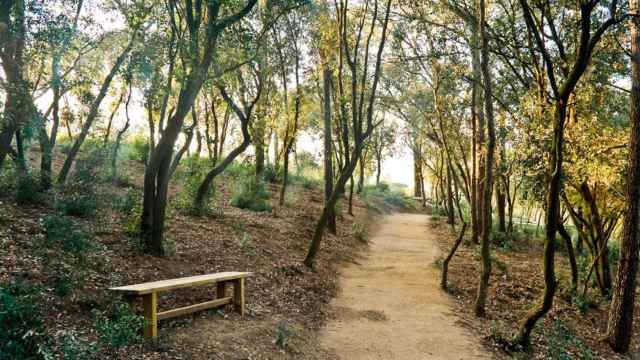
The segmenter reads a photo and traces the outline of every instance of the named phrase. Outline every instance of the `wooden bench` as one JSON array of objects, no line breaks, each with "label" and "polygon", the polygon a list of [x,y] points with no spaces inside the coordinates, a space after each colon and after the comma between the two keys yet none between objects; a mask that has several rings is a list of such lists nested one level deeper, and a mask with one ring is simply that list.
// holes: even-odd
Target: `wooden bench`
[{"label": "wooden bench", "polygon": [[[151,282],[126,286],[110,288],[109,290],[121,293],[130,301],[136,297],[143,297],[144,316],[147,321],[144,330],[144,338],[156,338],[158,321],[233,303],[236,312],[244,317],[245,299],[244,289],[245,287],[245,279],[253,274],[248,272],[224,272],[218,273]],[[216,284],[216,299],[202,303],[161,312],[157,312],[157,293],[183,288]],[[233,296],[228,296],[227,291],[228,285],[233,285]]]}]

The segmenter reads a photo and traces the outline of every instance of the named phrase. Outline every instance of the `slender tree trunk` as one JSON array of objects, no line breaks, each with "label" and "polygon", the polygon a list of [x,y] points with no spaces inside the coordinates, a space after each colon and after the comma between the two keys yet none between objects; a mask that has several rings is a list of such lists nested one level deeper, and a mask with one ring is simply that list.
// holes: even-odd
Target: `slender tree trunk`
[{"label": "slender tree trunk", "polygon": [[418,198],[421,197],[421,190],[420,183],[422,168],[422,162],[421,155],[418,150],[414,147],[414,155],[413,153],[414,161],[414,197]]},{"label": "slender tree trunk", "polygon": [[[333,168],[333,149],[332,134],[331,99],[331,70],[326,63],[323,67],[323,106],[324,128],[324,186],[325,208],[329,205],[333,189],[333,179],[334,175]],[[335,209],[330,208],[326,217],[326,225],[329,231],[333,234],[337,234],[337,229],[335,213]]]},{"label": "slender tree trunk", "polygon": [[574,251],[571,237],[567,231],[562,223],[558,223],[558,231],[565,241],[565,245],[570,262],[572,280],[571,278],[571,285],[572,291],[576,292],[578,285],[578,279],[579,279],[577,263]]},{"label": "slender tree trunk", "polygon": [[487,132],[487,139],[484,169],[484,184],[482,188],[482,218],[481,249],[482,267],[476,300],[474,305],[475,315],[482,317],[486,314],[485,306],[491,271],[490,237],[492,221],[491,203],[493,186],[493,173],[495,142],[495,129],[494,120],[491,76],[489,68],[489,50],[488,35],[486,29],[486,7],[485,0],[477,0],[479,15],[479,31],[481,39],[482,53],[482,61],[481,65],[484,90],[484,97]]},{"label": "slender tree trunk", "polygon": [[378,156],[376,158],[377,167],[376,165],[376,186],[378,187],[380,186],[381,176],[381,170],[382,172],[381,165],[381,158],[382,157]]},{"label": "slender tree trunk", "polygon": [[365,169],[364,156],[360,155],[359,166],[359,173],[357,189],[357,194],[361,194],[363,190],[364,186],[365,178]]},{"label": "slender tree trunk", "polygon": [[524,347],[528,347],[530,340],[531,332],[537,321],[543,317],[551,309],[557,286],[557,281],[555,277],[555,239],[557,230],[559,215],[559,198],[562,186],[562,151],[564,139],[563,135],[564,131],[564,122],[566,115],[566,100],[559,99],[556,108],[556,112],[554,118],[554,130],[552,147],[550,151],[551,165],[551,179],[550,179],[546,210],[546,232],[543,259],[543,265],[545,288],[542,300],[526,317],[520,326],[515,342]]},{"label": "slender tree trunk", "polygon": [[112,81],[132,49],[136,39],[137,31],[134,31],[128,44],[121,54],[119,55],[109,73],[103,82],[100,90],[96,99],[92,102],[90,110],[81,132],[74,142],[62,167],[58,176],[57,182],[61,185],[65,183],[70,170],[80,149],[81,146],[88,135],[94,121],[98,117],[100,105],[106,96]]},{"label": "slender tree trunk", "polygon": [[484,192],[483,188],[484,180],[484,164],[485,128],[485,119],[482,100],[483,96],[481,58],[481,47],[479,25],[476,19],[475,28],[472,32],[472,43],[471,47],[472,59],[472,67],[474,82],[472,92],[472,97],[474,113],[474,124],[473,128],[475,137],[473,142],[474,146],[475,162],[474,170],[475,176],[473,180],[475,191],[474,201],[471,207],[472,227],[472,242],[476,244],[480,244],[480,234],[483,228],[482,221],[482,214],[483,208],[482,201]]},{"label": "slender tree trunk", "polygon": [[441,281],[440,285],[443,290],[448,290],[448,272],[449,264],[451,260],[455,254],[464,237],[464,235],[468,226],[466,222],[463,222],[462,227],[458,236],[455,242],[447,256],[443,261],[441,277]]}]

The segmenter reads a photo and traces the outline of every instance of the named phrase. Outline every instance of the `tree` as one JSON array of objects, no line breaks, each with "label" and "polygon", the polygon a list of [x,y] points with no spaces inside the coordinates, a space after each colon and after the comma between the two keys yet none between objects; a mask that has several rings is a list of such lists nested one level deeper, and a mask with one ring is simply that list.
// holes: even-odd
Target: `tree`
[{"label": "tree", "polygon": [[[349,66],[351,74],[351,92],[350,96],[351,112],[350,124],[352,129],[353,149],[351,156],[346,158],[346,163],[334,185],[330,198],[325,204],[321,215],[316,225],[309,250],[304,261],[305,266],[312,267],[322,239],[329,215],[333,212],[339,196],[344,190],[347,181],[351,178],[364,147],[365,143],[375,128],[373,120],[376,93],[382,70],[383,53],[386,40],[392,1],[388,0],[385,7],[380,33],[380,40],[378,45],[372,77],[372,81],[367,92],[370,42],[374,34],[379,17],[378,0],[373,0],[373,12],[371,16],[371,25],[365,40],[362,70],[362,81],[358,82],[359,74],[358,67],[361,36],[371,0],[365,0],[365,10],[359,20],[356,43],[349,42],[347,38],[348,20],[348,7],[346,2],[341,0],[336,10],[338,19],[337,20],[340,36],[341,62],[343,57]],[[366,114],[364,111],[366,102]]]},{"label": "tree", "polygon": [[[219,38],[226,30],[249,14],[256,4],[258,0],[247,0],[240,9],[228,9],[219,1],[209,1],[204,4],[202,0],[186,1],[182,10],[186,13],[185,20],[185,40],[187,44],[181,48],[183,58],[187,59],[184,79],[182,80],[174,113],[170,116],[159,140],[151,155],[148,166],[145,171],[143,205],[140,228],[147,252],[156,255],[164,255],[163,236],[170,167],[173,155],[173,147],[182,128],[185,118],[189,113],[213,63]],[[169,2],[169,20],[173,27],[177,27],[176,11],[177,2],[173,0]]]},{"label": "tree", "polygon": [[[541,9],[541,17],[551,19],[548,24],[543,24],[536,20],[528,1],[520,0],[524,18],[528,28],[543,59],[547,79],[552,92],[554,109],[552,142],[549,151],[549,177],[545,212],[545,239],[543,260],[545,289],[542,300],[524,319],[514,340],[517,345],[528,346],[531,332],[537,321],[551,309],[557,285],[555,274],[555,239],[559,220],[560,196],[562,186],[564,130],[570,96],[572,95],[580,79],[587,69],[593,52],[599,41],[608,29],[622,20],[617,15],[618,5],[616,0],[609,4],[608,11],[609,18],[600,24],[592,32],[592,22],[598,6],[603,6],[599,0],[578,3],[576,12],[579,16],[575,30],[578,40],[573,61],[568,59],[566,41],[553,34],[552,40],[555,44],[562,62],[569,65],[560,65],[554,60],[543,37],[543,27],[549,25],[552,33],[557,34],[553,20],[550,14],[545,13],[546,9]],[[546,88],[539,90],[546,92]]]},{"label": "tree", "polygon": [[640,0],[630,0],[630,13],[635,14],[630,21],[632,77],[631,106],[629,145],[629,153],[626,183],[625,202],[625,214],[620,245],[620,259],[609,314],[606,336],[612,349],[621,353],[627,353],[632,335],[636,287],[636,277],[638,266],[638,255],[640,239],[640,19],[637,15],[640,8]]},{"label": "tree", "polygon": [[487,138],[486,150],[484,152],[484,173],[482,190],[481,213],[481,249],[482,267],[476,300],[474,306],[474,311],[477,316],[484,316],[486,312],[485,307],[491,269],[490,238],[492,223],[492,213],[491,204],[493,185],[493,174],[495,143],[495,135],[494,114],[492,92],[491,74],[489,68],[489,45],[488,34],[486,28],[486,4],[484,0],[477,0],[478,22],[478,32],[480,37],[481,49],[481,65],[485,105],[484,109],[486,118]]}]

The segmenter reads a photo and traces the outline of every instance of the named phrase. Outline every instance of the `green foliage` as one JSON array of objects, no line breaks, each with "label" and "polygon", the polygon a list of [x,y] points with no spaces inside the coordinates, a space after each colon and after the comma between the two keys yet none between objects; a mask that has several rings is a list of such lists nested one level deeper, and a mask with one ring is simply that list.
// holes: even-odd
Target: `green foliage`
[{"label": "green foliage", "polygon": [[77,333],[73,331],[65,332],[58,340],[59,344],[59,351],[62,358],[66,360],[90,360],[94,358],[98,350],[97,344],[88,340]]},{"label": "green foliage", "polygon": [[382,212],[388,211],[392,208],[406,209],[411,207],[411,199],[407,196],[399,189],[393,188],[388,184],[384,183],[380,183],[379,185],[373,186],[365,186],[361,195],[366,204],[370,208],[376,209]]},{"label": "green foliage", "polygon": [[39,204],[43,202],[43,196],[41,192],[40,193],[41,187],[39,177],[37,172],[29,171],[25,174],[17,175],[16,189],[15,198],[17,203],[21,205],[34,204]]},{"label": "green foliage", "polygon": [[48,339],[44,332],[41,316],[41,312],[38,306],[39,300],[38,289],[21,280],[0,284],[0,359],[4,360],[15,359],[44,359],[46,346]]},{"label": "green foliage", "polygon": [[368,235],[364,226],[358,223],[353,222],[352,227],[352,231],[355,237],[359,240],[364,243],[368,242]]},{"label": "green foliage", "polygon": [[271,183],[277,183],[281,181],[282,180],[281,175],[273,164],[266,164],[263,170],[262,176],[264,181]]},{"label": "green foliage", "polygon": [[551,329],[547,335],[548,346],[547,349],[546,358],[556,360],[587,359],[593,359],[593,354],[580,339],[577,338],[573,329],[566,323],[560,320],[555,320]]},{"label": "green foliage", "polygon": [[131,160],[137,161],[146,165],[148,161],[150,149],[150,145],[146,137],[142,136],[137,136],[133,138],[130,144],[130,149],[128,157]]},{"label": "green foliage", "polygon": [[192,206],[200,185],[211,168],[211,163],[206,159],[196,156],[192,156],[185,159],[178,174],[178,178],[181,179],[182,189],[179,193],[176,200],[176,208],[184,211],[188,214],[196,216],[213,215],[218,213],[215,201],[215,188],[212,184],[207,191],[202,208],[196,209]]},{"label": "green foliage", "polygon": [[69,218],[55,214],[44,217],[42,225],[45,233],[45,241],[44,245],[49,249],[54,249],[68,253],[79,258],[83,258],[87,253],[96,247],[90,236],[76,222]]},{"label": "green foliage", "polygon": [[127,303],[122,302],[114,302],[111,307],[110,316],[96,309],[93,310],[94,319],[94,323],[101,345],[114,348],[118,348],[142,342],[140,333],[145,324],[145,320],[143,316],[132,314]]},{"label": "green foliage", "polygon": [[252,238],[248,233],[244,232],[238,242],[238,245],[249,253],[249,255],[254,256],[257,254],[256,251],[256,246]]},{"label": "green foliage", "polygon": [[286,346],[290,338],[295,334],[293,330],[285,321],[280,321],[277,326],[276,331],[276,338],[275,342],[276,346],[280,349],[285,349]]},{"label": "green foliage", "polygon": [[246,209],[258,212],[271,210],[271,207],[268,201],[269,197],[264,182],[261,181],[255,178],[255,176],[250,176],[240,183],[238,187],[235,191],[231,201],[232,205],[239,208]]},{"label": "green foliage", "polygon": [[51,285],[58,296],[68,296],[82,281],[86,276],[86,255],[97,247],[93,240],[79,224],[67,217],[54,214],[44,218],[42,224],[45,235],[42,241],[37,243],[38,251],[43,260],[43,264],[48,273],[52,274],[50,286]]},{"label": "green foliage", "polygon": [[86,150],[76,163],[74,172],[68,183],[60,190],[56,203],[56,209],[64,214],[69,215],[83,217],[90,217],[95,215],[99,207],[100,200],[96,188],[99,182],[104,181],[107,177],[104,171],[104,165],[108,155],[106,149],[100,144],[95,144],[95,142],[89,142],[82,148]]},{"label": "green foliage", "polygon": [[56,210],[57,210],[67,215],[83,217],[91,217],[95,215],[98,209],[99,205],[98,197],[95,193],[88,190],[82,186],[76,187],[77,184],[72,184],[65,187],[65,188],[56,201]]},{"label": "green foliage", "polygon": [[243,178],[251,176],[255,174],[255,169],[253,165],[247,162],[235,161],[229,164],[225,170],[225,174],[231,177],[238,178]]}]

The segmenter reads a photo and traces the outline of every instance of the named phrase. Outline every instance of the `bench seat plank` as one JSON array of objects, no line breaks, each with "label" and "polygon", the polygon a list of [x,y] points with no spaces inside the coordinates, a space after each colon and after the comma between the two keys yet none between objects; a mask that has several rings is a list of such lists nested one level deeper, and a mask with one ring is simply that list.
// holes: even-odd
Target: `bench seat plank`
[{"label": "bench seat plank", "polygon": [[157,281],[138,284],[119,287],[110,288],[110,290],[130,295],[143,295],[158,292],[167,291],[175,289],[210,284],[220,282],[246,278],[253,274],[249,272],[224,272],[212,274],[202,275],[166,280]]}]

